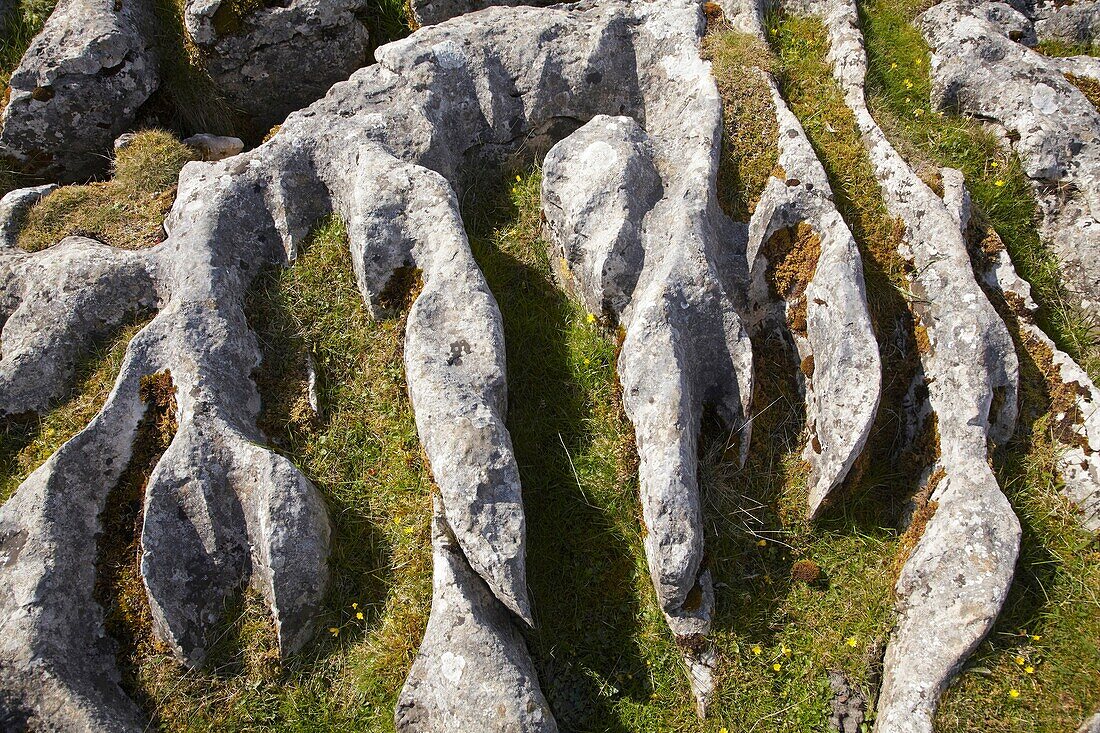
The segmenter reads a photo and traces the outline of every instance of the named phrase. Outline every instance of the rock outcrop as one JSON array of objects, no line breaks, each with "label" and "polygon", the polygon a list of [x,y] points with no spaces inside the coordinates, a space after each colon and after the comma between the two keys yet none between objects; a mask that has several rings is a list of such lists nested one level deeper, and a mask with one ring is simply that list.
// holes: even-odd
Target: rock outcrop
[{"label": "rock outcrop", "polygon": [[1092,59],[1065,60],[1049,58],[1013,39],[1034,38],[1034,28],[1026,16],[1004,3],[948,0],[921,14],[918,23],[932,50],[933,104],[997,123],[1019,157],[1032,184],[1042,213],[1041,237],[1058,258],[1068,285],[1078,294],[1086,311],[1100,303],[1100,265],[1095,254],[1100,248],[1100,113],[1062,73],[1072,68],[1087,75],[1096,62]]},{"label": "rock outcrop", "polygon": [[153,19],[147,3],[109,0],[61,0],[40,34],[35,39],[10,79],[10,95],[0,119],[0,155],[19,167],[64,182],[82,180],[103,170],[113,141],[133,124],[141,107],[159,86],[156,55],[151,32]]},{"label": "rock outcrop", "polygon": [[184,19],[186,28],[203,53],[205,69],[229,104],[247,115],[254,126],[263,130],[279,122],[288,114],[318,99],[334,84],[368,63],[368,30],[360,18],[368,4],[362,0],[293,0],[289,2],[267,3],[242,17],[236,18],[232,0],[190,0],[185,4]]},{"label": "rock outcrop", "polygon": [[[872,432],[883,382],[859,249],[838,209],[824,167],[773,79],[763,71],[778,127],[778,163],[747,223],[733,223],[719,208],[716,187],[722,130],[721,98],[699,46],[712,5],[693,0],[593,0],[542,8],[413,1],[421,31],[380,48],[368,67],[363,0],[291,0],[246,11],[230,0],[188,0],[184,22],[226,98],[262,126],[287,117],[276,135],[247,153],[237,138],[192,138],[206,160],[184,167],[163,243],[136,252],[73,236],[35,253],[18,250],[19,219],[51,186],[16,191],[0,200],[0,418],[43,413],[73,386],[79,362],[96,344],[138,318],[150,318],[129,343],[115,386],[96,417],[35,471],[0,509],[0,702],[28,727],[81,731],[139,731],[147,717],[124,690],[95,590],[110,496],[133,463],[150,405],[142,386],[152,376],[171,381],[175,405],[165,449],[143,482],[140,573],[156,635],[185,666],[205,665],[225,606],[249,587],[263,596],[285,657],[309,643],[328,583],[329,520],[321,494],[289,460],[264,445],[253,373],[261,355],[243,313],[247,288],[263,266],[292,266],[299,246],[324,216],[345,221],[355,279],[371,317],[385,319],[407,306],[403,364],[418,433],[433,476],[433,600],[425,636],[394,710],[397,731],[553,733],[557,728],[524,638],[539,618],[527,590],[526,523],[520,474],[508,429],[505,348],[501,312],[472,253],[458,205],[465,185],[506,162],[543,163],[542,209],[557,275],[597,320],[620,335],[616,369],[636,441],[645,555],[657,600],[679,650],[700,717],[713,699],[719,660],[709,638],[717,599],[704,545],[699,449],[704,414],[717,415],[744,465],[753,415],[753,344],[779,342],[797,366],[805,396],[810,520],[832,503]],[[896,582],[897,624],[887,649],[874,729],[880,733],[929,733],[941,692],[992,626],[1007,595],[1020,545],[1020,525],[989,464],[990,451],[1014,434],[1020,369],[1010,331],[979,284],[967,248],[969,203],[961,173],[944,169],[942,197],[932,190],[889,142],[863,98],[867,61],[853,0],[794,0],[790,8],[822,16],[830,35],[830,62],[902,238],[932,443],[923,478],[930,515]],[[1030,18],[1002,3],[948,0],[923,14],[939,101],[999,122],[1024,161],[1044,211],[1044,231],[1087,306],[1100,296],[1096,264],[1097,112],[1063,74],[1100,78],[1090,58],[1048,59],[1020,44],[1041,37],[1088,38],[1089,15],[1034,7]],[[0,132],[0,153],[58,181],[91,176],[158,86],[158,61],[144,4],[63,1],[15,73]],[[1030,292],[1002,250],[979,273],[1013,307],[1022,335],[1046,351],[1067,400],[1058,404],[1064,491],[1092,530],[1100,532],[1100,394],[1087,375],[1036,326]],[[762,1],[723,0],[728,22],[763,41]],[[837,676],[836,726],[859,727],[866,701]]]},{"label": "rock outcrop", "polygon": [[864,92],[867,64],[855,4],[844,0],[819,6],[830,37],[829,59],[836,79],[853,114],[880,184],[887,211],[906,225],[900,253],[912,265],[908,278],[915,297],[911,305],[917,324],[928,336],[920,355],[933,415],[939,453],[928,479],[934,510],[896,582],[898,622],[886,651],[875,729],[880,733],[930,733],[939,697],[952,677],[991,628],[1003,604],[1014,575],[1021,534],[1019,520],[998,485],[987,459],[991,444],[1003,443],[1012,435],[1017,414],[1018,364],[1011,336],[974,277],[960,220],[950,207],[924,183],[890,143],[866,107]]},{"label": "rock outcrop", "polygon": [[[188,663],[201,664],[214,604],[247,576],[269,596],[286,653],[300,645],[323,586],[326,525],[314,489],[287,463],[257,444],[255,390],[249,377],[257,355],[240,310],[245,286],[262,263],[288,261],[315,221],[332,211],[346,219],[359,283],[367,302],[383,315],[391,286],[414,271],[421,281],[406,329],[406,366],[419,430],[442,498],[435,545],[451,565],[456,587],[437,593],[429,628],[459,628],[475,601],[488,619],[478,633],[492,635],[524,684],[509,686],[508,710],[541,705],[525,649],[512,626],[531,621],[523,569],[524,531],[515,461],[503,422],[503,348],[496,306],[470,256],[453,192],[464,171],[564,135],[580,121],[608,112],[647,120],[646,133],[667,145],[669,188],[679,193],[656,211],[666,237],[686,237],[695,254],[685,260],[677,248],[647,279],[646,314],[634,318],[655,330],[633,330],[623,351],[641,356],[646,348],[670,358],[668,310],[690,296],[747,372],[748,343],[712,269],[700,288],[679,267],[713,258],[719,226],[712,220],[719,114],[716,90],[696,49],[704,25],[700,6],[687,1],[668,4],[604,4],[540,10],[495,8],[424,31],[378,50],[379,64],[358,71],[313,106],[291,115],[269,143],[225,161],[187,165],[167,227],[168,240],[149,250],[126,254],[86,240],[69,240],[37,254],[9,253],[6,297],[18,305],[5,323],[4,340],[26,333],[25,353],[67,364],[88,345],[90,329],[143,301],[160,312],[132,341],[118,382],[101,414],[15,492],[0,521],[11,559],[2,572],[14,591],[0,599],[6,619],[2,687],[36,716],[60,709],[83,712],[91,728],[124,730],[137,716],[117,686],[100,628],[101,612],[91,597],[92,561],[65,548],[93,543],[104,498],[128,459],[128,442],[143,411],[135,385],[142,375],[170,369],[179,394],[179,430],[151,477],[147,493],[142,569],[158,631]],[[709,579],[698,555],[702,533],[680,534],[682,545],[651,551],[670,617],[692,627],[710,606]],[[425,713],[447,730],[464,730],[466,699],[434,698],[420,681],[451,673],[447,633],[429,634],[401,705],[403,729],[414,730]],[[56,277],[23,275],[30,266],[78,274],[87,294],[52,307],[67,316],[46,323],[42,297],[24,297],[26,288],[50,288]],[[690,446],[681,461],[642,449],[646,475],[679,483],[694,460],[693,435],[663,437],[652,419],[654,447]],[[731,362],[717,374],[732,381],[696,383],[732,420],[744,416],[749,391]],[[34,397],[38,385],[5,350],[0,373]],[[470,663],[463,684],[494,689],[486,665]],[[707,123],[700,131],[684,127],[682,84],[690,84],[693,121]],[[689,507],[697,498],[660,488],[670,507]],[[523,730],[551,730],[550,718],[518,717]],[[64,494],[67,511],[50,517],[46,501]],[[53,624],[68,607],[80,608],[80,622]],[[42,408],[44,396],[7,407],[8,412]],[[648,389],[640,362],[627,391]],[[72,376],[58,369],[49,393],[54,395]],[[124,281],[145,298],[115,296]],[[32,324],[43,327],[43,344],[31,343]],[[187,538],[167,557],[167,537]],[[469,600],[466,606],[448,601],[454,592]],[[47,685],[36,670],[54,669]]]}]

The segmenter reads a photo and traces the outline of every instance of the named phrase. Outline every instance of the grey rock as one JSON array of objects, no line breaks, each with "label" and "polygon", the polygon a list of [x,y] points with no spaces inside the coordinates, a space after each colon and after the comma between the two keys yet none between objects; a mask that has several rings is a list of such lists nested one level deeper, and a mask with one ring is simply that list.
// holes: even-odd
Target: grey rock
[{"label": "grey rock", "polygon": [[988,462],[989,442],[1004,442],[1012,433],[1017,412],[1018,365],[1010,335],[974,278],[959,218],[916,174],[892,146],[867,109],[863,91],[867,65],[855,4],[846,0],[836,0],[822,9],[829,34],[833,72],[853,113],[881,187],[888,212],[907,225],[900,252],[910,261],[914,316],[927,331],[931,347],[920,359],[928,380],[929,399],[937,420],[940,451],[935,473],[942,474],[930,498],[938,505],[901,572],[895,588],[898,622],[886,651],[875,729],[880,733],[929,733],[940,695],[961,665],[992,627],[1010,587],[1020,544],[1020,523],[998,486]]},{"label": "grey rock", "polygon": [[1080,0],[1070,3],[1042,0],[1022,9],[1034,22],[1035,32],[1038,39],[1056,41],[1072,44],[1094,44],[1100,36],[1100,4],[1092,0]]},{"label": "grey rock", "polygon": [[663,19],[681,32],[673,52],[660,61],[669,77],[656,76],[642,93],[651,99],[644,129],[631,118],[598,116],[554,147],[544,159],[543,206],[547,232],[569,282],[590,311],[620,325],[623,335],[618,365],[625,410],[634,427],[640,461],[639,474],[647,560],[658,599],[673,633],[679,638],[701,716],[713,690],[714,652],[702,641],[710,626],[713,604],[712,576],[703,566],[702,514],[698,483],[698,438],[704,406],[712,406],[740,441],[742,456],[747,448],[752,372],[751,345],[727,286],[739,278],[715,252],[724,245],[743,254],[743,243],[727,238],[731,230],[717,206],[714,187],[720,127],[717,91],[695,48],[695,17],[667,18]]},{"label": "grey rock", "polygon": [[921,14],[918,23],[932,50],[933,103],[993,121],[1004,128],[1032,183],[1042,214],[1041,236],[1058,258],[1068,285],[1078,294],[1086,311],[1100,302],[1100,263],[1094,254],[1100,246],[1100,115],[1080,90],[1066,80],[1062,72],[1065,65],[1088,69],[1089,62],[1066,62],[1044,56],[1011,39],[1031,29],[1028,18],[1003,3],[948,0]]},{"label": "grey rock", "polygon": [[380,305],[381,297],[402,268],[417,268],[422,285],[407,319],[405,346],[406,373],[418,431],[442,497],[448,523],[471,567],[481,576],[504,605],[526,622],[533,623],[527,592],[525,570],[525,527],[519,473],[505,423],[506,397],[503,326],[497,305],[470,251],[453,190],[437,172],[402,162],[377,145],[366,143],[359,149],[348,227],[356,275],[366,303]]},{"label": "grey rock", "polygon": [[14,249],[25,215],[33,205],[57,189],[53,183],[39,186],[19,189],[10,192],[0,199],[0,253]]},{"label": "grey rock", "polygon": [[857,691],[852,690],[844,673],[837,670],[833,670],[828,673],[828,680],[833,696],[828,722],[829,730],[838,733],[860,733],[867,707],[867,699]]},{"label": "grey rock", "polygon": [[183,139],[184,144],[196,149],[201,155],[203,160],[212,162],[222,160],[244,151],[244,144],[241,139],[229,136],[221,136],[202,133]]},{"label": "grey rock", "polygon": [[217,36],[213,24],[213,13],[225,3],[200,0],[186,3],[185,18],[186,25],[203,50],[206,69],[230,105],[250,116],[257,127],[265,128],[281,121],[288,113],[316,100],[334,83],[345,79],[354,71],[367,63],[368,31],[358,16],[366,11],[365,0],[294,0],[262,8],[242,18],[242,28]]},{"label": "grey rock", "polygon": [[1076,733],[1100,733],[1100,713],[1098,713],[1082,722]]},{"label": "grey rock", "polygon": [[538,0],[531,2],[523,0],[410,0],[409,7],[417,27],[432,25],[469,13],[484,9],[493,6],[515,6],[520,5],[541,6],[551,4],[552,0]]},{"label": "grey rock", "polygon": [[0,574],[0,689],[35,721],[57,730],[142,730],[139,714],[119,688],[112,641],[103,635],[101,610],[93,599],[96,543],[104,501],[128,462],[135,430],[145,408],[138,394],[142,376],[168,370],[177,388],[179,430],[150,477],[145,497],[141,568],[158,633],[186,663],[201,664],[226,602],[248,582],[267,598],[284,655],[297,650],[309,637],[327,579],[328,521],[318,492],[286,459],[262,447],[255,421],[260,399],[249,377],[258,360],[258,348],[245,323],[242,305],[246,285],[258,267],[286,257],[265,207],[238,209],[233,186],[243,186],[246,198],[257,199],[255,181],[221,179],[206,163],[186,168],[165,243],[144,251],[122,251],[76,236],[35,254],[10,250],[0,255],[4,301],[11,309],[3,328],[4,353],[0,365],[5,414],[38,410],[71,380],[72,363],[102,330],[131,317],[135,309],[159,309],[159,313],[130,343],[116,385],[100,414],[25,481],[0,511],[0,536],[6,555]]},{"label": "grey rock", "polygon": [[[810,465],[808,516],[817,517],[831,491],[842,482],[864,446],[876,415],[881,391],[881,362],[868,310],[862,260],[852,234],[837,211],[827,176],[800,124],[787,107],[773,81],[769,78],[779,131],[779,164],[786,178],[770,177],[750,221],[747,257],[751,271],[750,299],[753,305],[752,330],[764,334],[788,332],[800,363],[814,365],[803,381],[806,393],[809,436],[803,455]],[[807,224],[820,241],[820,251],[814,272],[802,297],[806,315],[806,334],[786,329],[787,311],[796,303],[776,302],[766,278],[768,262],[764,246],[780,229]]]},{"label": "grey rock", "polygon": [[646,132],[632,118],[599,116],[550,150],[543,163],[542,201],[548,240],[555,245],[554,264],[560,278],[581,300],[589,312],[615,324],[630,301],[640,274],[645,256],[642,239],[643,218],[662,196],[663,188]]},{"label": "grey rock", "polygon": [[437,499],[433,519],[433,604],[424,640],[399,697],[394,717],[397,731],[433,733],[486,731],[514,731],[518,733],[556,733],[557,726],[538,685],[537,677],[515,619],[467,562],[451,532],[442,507]]},{"label": "grey rock", "polygon": [[[1006,304],[1013,309],[1022,338],[1040,345],[1051,353],[1052,366],[1063,384],[1073,388],[1075,415],[1055,414],[1054,419],[1060,422],[1070,417],[1072,439],[1068,440],[1062,430],[1052,431],[1052,437],[1060,443],[1054,463],[1062,479],[1061,493],[1075,512],[1082,527],[1089,532],[1100,534],[1100,392],[1086,372],[1041,329],[1036,320],[1039,307],[1032,297],[1030,285],[1018,275],[1008,252],[1002,249],[988,256],[988,267],[981,274],[986,285],[1006,296]],[[969,199],[960,174],[951,170],[945,177],[945,199],[965,232],[969,219]]]},{"label": "grey rock", "polygon": [[11,95],[0,119],[0,154],[26,170],[63,181],[77,181],[102,172],[107,166],[112,142],[134,122],[141,107],[158,87],[156,64],[149,34],[149,5],[137,2],[117,3],[113,0],[61,0],[39,35],[34,40],[10,79]]}]

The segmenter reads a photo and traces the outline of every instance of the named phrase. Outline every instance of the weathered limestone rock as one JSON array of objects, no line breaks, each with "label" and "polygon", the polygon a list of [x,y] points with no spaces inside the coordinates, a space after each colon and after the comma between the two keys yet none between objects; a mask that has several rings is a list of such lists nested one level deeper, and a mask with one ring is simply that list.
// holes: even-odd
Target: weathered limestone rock
[{"label": "weathered limestone rock", "polygon": [[[709,401],[736,427],[747,411],[750,354],[738,317],[724,292],[735,275],[717,266],[723,228],[714,195],[719,119],[718,95],[696,48],[703,26],[701,7],[688,0],[667,3],[603,3],[544,9],[496,8],[429,28],[378,51],[379,64],[358,71],[309,108],[291,115],[270,142],[224,161],[185,166],[164,242],[147,251],[122,253],[78,238],[34,254],[10,254],[3,301],[18,303],[4,327],[5,354],[0,372],[28,394],[11,412],[41,399],[7,349],[9,336],[27,341],[24,351],[61,363],[80,355],[88,338],[87,322],[115,318],[135,301],[101,294],[125,273],[159,315],[132,340],[115,389],[100,415],[31,477],[0,512],[0,534],[10,561],[0,570],[1,693],[39,716],[63,709],[68,728],[127,730],[137,714],[118,689],[98,607],[90,596],[95,574],[89,553],[105,496],[128,460],[130,441],[143,410],[136,386],[142,375],[170,370],[177,389],[179,429],[147,484],[142,569],[158,633],[189,663],[202,663],[216,603],[249,579],[271,602],[285,652],[302,644],[323,585],[327,527],[316,493],[290,465],[260,446],[254,423],[258,400],[249,376],[258,356],[241,307],[246,284],[264,262],[288,262],[316,220],[335,211],[347,221],[359,287],[379,315],[393,306],[396,284],[420,279],[406,333],[406,363],[416,419],[441,495],[436,551],[451,564],[441,570],[430,628],[443,635],[460,620],[449,599],[476,605],[486,624],[466,641],[509,658],[515,685],[494,682],[499,669],[471,662],[463,669],[464,689],[498,691],[518,730],[553,730],[552,719],[533,715],[540,699],[522,638],[507,626],[530,618],[523,573],[524,537],[515,461],[504,425],[504,353],[496,307],[469,255],[452,189],[466,171],[516,153],[530,155],[532,140],[558,138],[603,112],[645,120],[667,195],[646,216],[654,224],[646,246],[663,254],[646,263],[633,297],[620,369],[643,456],[643,483],[654,487],[651,532],[696,504],[694,431],[669,436],[660,419]],[[652,548],[651,558],[674,630],[680,637],[701,633],[713,601],[709,575],[700,564],[701,531],[690,523],[669,528],[675,545]],[[398,715],[416,730],[423,712],[449,730],[467,730],[470,701],[454,694],[435,699],[434,669],[453,670],[438,637],[430,634]],[[90,295],[56,302],[52,320],[41,313],[51,282],[70,268]],[[714,655],[705,649],[688,658],[696,685],[709,684]],[[677,363],[696,370],[679,402],[661,390],[678,382]],[[43,345],[30,345],[31,322],[44,327]],[[49,268],[51,277],[28,278],[33,268]],[[42,297],[22,297],[27,288],[45,288]],[[70,379],[58,372],[55,390]]]},{"label": "weathered limestone rock", "polygon": [[697,49],[700,18],[677,9],[647,17],[653,28],[664,21],[671,42],[659,58],[640,57],[637,63],[650,71],[641,92],[646,105],[645,129],[628,117],[596,117],[552,149],[544,161],[543,209],[549,236],[571,284],[591,312],[618,324],[624,334],[617,364],[626,412],[634,427],[640,461],[639,473],[647,562],[662,610],[682,649],[700,715],[704,715],[713,687],[714,654],[705,640],[713,612],[714,596],[710,572],[703,564],[702,512],[698,484],[698,438],[704,407],[712,407],[740,442],[742,457],[747,448],[752,372],[751,347],[732,295],[743,292],[745,273],[730,265],[745,251],[716,203],[715,186],[721,125],[718,91]]},{"label": "weathered limestone rock", "polygon": [[1100,712],[1082,722],[1076,733],[1100,733]]},{"label": "weathered limestone rock", "polygon": [[[785,177],[770,177],[750,221],[747,258],[753,275],[750,290],[756,331],[788,333],[803,370],[810,437],[803,455],[811,467],[808,515],[816,518],[830,492],[843,481],[865,444],[876,415],[881,389],[881,364],[867,306],[862,260],[853,236],[835,208],[827,176],[796,117],[789,110],[774,83],[769,78],[779,131],[779,165]],[[808,234],[819,249],[810,276],[803,273],[794,278],[807,280],[798,294],[781,294],[778,309],[768,281],[768,270],[778,264],[768,259],[789,253],[770,251],[768,245],[787,229],[809,226]],[[801,327],[785,325],[796,318],[804,322]]]},{"label": "weathered limestone rock", "polygon": [[[1100,392],[1084,370],[1067,354],[1059,349],[1035,321],[1039,305],[1032,299],[1030,285],[1018,275],[1007,251],[1002,248],[991,254],[986,254],[987,266],[981,274],[983,281],[1004,296],[1005,304],[1012,309],[1022,336],[1043,357],[1049,354],[1050,365],[1045,375],[1048,380],[1057,380],[1053,389],[1056,427],[1050,434],[1062,445],[1055,462],[1063,481],[1061,493],[1077,512],[1082,526],[1088,531],[1100,534]],[[959,172],[945,168],[943,177],[945,201],[959,222],[960,228],[966,234],[970,217],[969,195]]]},{"label": "weathered limestone rock", "polygon": [[1086,309],[1094,308],[1100,299],[1100,203],[1100,113],[1063,74],[1064,61],[1049,58],[1013,40],[1034,33],[1029,19],[1004,3],[948,0],[921,14],[918,24],[932,49],[933,104],[997,122],[1003,128],[1033,185],[1043,215],[1041,236],[1059,259],[1068,284],[1078,293]]},{"label": "weathered limestone rock", "polygon": [[[832,491],[843,481],[865,444],[877,411],[881,390],[881,363],[868,312],[861,257],[852,235],[836,209],[827,176],[800,123],[787,106],[771,76],[766,74],[773,98],[778,129],[779,165],[783,176],[770,178],[750,222],[747,261],[749,269],[750,328],[760,338],[789,333],[801,365],[811,374],[803,382],[806,391],[807,421],[811,434],[803,453],[811,468],[808,517],[817,517]],[[808,225],[820,248],[810,280],[797,303],[777,302],[768,285],[768,262],[762,248],[779,230]],[[721,3],[726,20],[735,28],[768,43],[764,27],[764,3],[759,0],[725,0]],[[787,324],[788,316],[805,309],[806,333],[794,334]]]},{"label": "weathered limestone rock", "polygon": [[629,303],[641,272],[645,255],[642,241],[643,219],[663,195],[662,181],[654,163],[652,148],[644,129],[629,117],[601,117],[593,118],[587,126],[553,148],[544,159],[542,193],[548,239],[556,248],[554,265],[561,277],[580,298],[589,312],[616,324]]},{"label": "weathered limestone rock", "polygon": [[881,733],[929,733],[942,690],[993,625],[1013,578],[1020,541],[1020,524],[987,463],[988,442],[1004,442],[1013,432],[1017,410],[1018,364],[1009,332],[974,279],[960,224],[946,204],[916,174],[892,146],[867,109],[863,92],[867,64],[854,3],[838,0],[820,9],[830,36],[830,58],[835,76],[853,113],[880,183],[887,210],[907,226],[900,253],[912,264],[913,313],[928,337],[928,347],[921,355],[941,453],[931,474],[935,481],[930,499],[937,507],[896,581],[898,622],[886,652],[875,730]]},{"label": "weathered limestone rock", "polygon": [[17,240],[25,215],[36,202],[56,190],[57,186],[52,184],[19,189],[10,192],[0,199],[0,253],[13,249],[16,245]]},{"label": "weathered limestone rock", "polygon": [[33,254],[10,250],[1,254],[5,302],[15,304],[3,327],[4,358],[0,363],[6,414],[36,410],[72,377],[65,369],[88,346],[97,329],[125,320],[136,308],[159,308],[159,314],[131,341],[117,383],[101,413],[32,475],[0,510],[0,541],[5,557],[0,574],[0,688],[35,720],[60,730],[141,730],[140,716],[118,687],[111,642],[102,632],[102,611],[93,599],[96,539],[106,496],[127,466],[137,425],[145,409],[138,392],[142,376],[169,371],[177,389],[179,429],[148,481],[145,498],[141,569],[158,633],[186,663],[201,664],[226,602],[248,582],[265,597],[272,611],[282,652],[293,653],[308,639],[327,578],[328,522],[319,494],[288,460],[264,448],[254,422],[260,402],[249,376],[258,359],[257,345],[245,324],[242,303],[246,285],[260,265],[286,258],[268,211],[233,196],[238,185],[246,189],[245,201],[261,188],[201,163],[186,168],[166,242],[146,251],[118,251],[94,241],[75,237]]},{"label": "weathered limestone rock", "polygon": [[61,0],[40,34],[35,39],[10,79],[11,94],[0,120],[0,155],[27,169],[63,181],[78,181],[103,170],[112,142],[134,122],[140,108],[159,86],[149,27],[151,20],[147,3],[109,0]]},{"label": "weathered limestone rock", "polygon": [[514,731],[556,733],[557,725],[540,690],[530,658],[523,652],[524,642],[516,626],[516,619],[503,607],[478,574],[470,567],[450,531],[438,499],[433,520],[433,603],[428,629],[397,704],[395,719],[397,731]]},{"label": "weathered limestone rock", "polygon": [[1068,3],[1046,0],[1040,0],[1032,3],[1026,3],[1024,8],[1020,8],[1033,20],[1036,34],[1040,40],[1050,40],[1073,44],[1093,44],[1100,36],[1100,4],[1093,0],[1082,0]]},{"label": "weathered limestone rock", "polygon": [[446,20],[493,6],[506,6],[529,5],[539,6],[549,4],[546,0],[539,0],[535,2],[526,2],[519,0],[410,0],[409,6],[414,20],[418,27],[440,23]]},{"label": "weathered limestone rock", "polygon": [[220,136],[203,133],[184,139],[184,144],[196,149],[201,155],[203,160],[212,162],[224,159],[240,153],[244,148],[244,142],[238,138],[229,136]]},{"label": "weathered limestone rock", "polygon": [[265,128],[279,122],[289,113],[321,97],[332,84],[345,79],[354,71],[367,63],[368,33],[358,15],[366,9],[365,0],[291,0],[285,3],[272,3],[240,19],[240,26],[218,31],[219,11],[229,12],[227,0],[191,0],[186,4],[184,17],[188,31],[204,51],[206,69],[228,102],[251,117],[257,126]]},{"label": "weathered limestone rock", "polygon": [[379,144],[364,142],[358,153],[357,174],[349,206],[348,232],[357,279],[365,301],[376,309],[385,305],[387,291],[402,279],[402,270],[414,270],[422,285],[407,319],[405,347],[406,373],[418,431],[441,493],[448,529],[462,549],[466,562],[485,580],[498,600],[526,623],[533,624],[526,586],[525,563],[525,525],[518,468],[504,421],[506,410],[505,351],[501,315],[469,248],[453,190],[439,173],[400,161]]}]

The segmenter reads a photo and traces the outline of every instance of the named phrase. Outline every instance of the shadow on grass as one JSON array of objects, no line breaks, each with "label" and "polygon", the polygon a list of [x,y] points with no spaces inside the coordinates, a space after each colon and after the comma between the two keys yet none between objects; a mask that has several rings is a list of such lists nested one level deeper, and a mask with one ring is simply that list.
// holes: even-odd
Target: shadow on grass
[{"label": "shadow on grass", "polygon": [[562,731],[628,731],[613,709],[614,702],[624,696],[647,701],[651,694],[645,661],[638,648],[639,605],[635,589],[638,570],[632,546],[616,518],[639,522],[633,466],[626,470],[621,456],[613,479],[591,475],[588,457],[597,448],[591,392],[578,375],[578,355],[571,350],[569,334],[581,312],[552,281],[543,242],[529,240],[523,253],[501,246],[500,230],[516,221],[518,213],[504,191],[483,188],[476,200],[463,207],[473,250],[502,311],[507,348],[509,409],[507,421],[521,475],[528,532],[527,565],[529,583],[538,626],[529,639],[542,687]]}]

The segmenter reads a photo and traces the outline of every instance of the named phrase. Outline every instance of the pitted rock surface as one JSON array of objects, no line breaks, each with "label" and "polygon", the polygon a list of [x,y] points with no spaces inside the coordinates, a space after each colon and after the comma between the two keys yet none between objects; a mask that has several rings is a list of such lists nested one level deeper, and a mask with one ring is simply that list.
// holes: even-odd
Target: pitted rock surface
[{"label": "pitted rock surface", "polygon": [[368,31],[359,16],[367,10],[365,0],[291,0],[285,3],[273,3],[249,14],[240,20],[241,27],[218,34],[215,19],[227,1],[190,0],[186,5],[184,17],[187,28],[204,52],[205,68],[231,106],[246,113],[258,128],[267,128],[281,121],[288,114],[319,98],[334,84],[368,63]]},{"label": "pitted rock surface", "polygon": [[157,64],[150,31],[153,20],[147,3],[110,0],[61,0],[40,34],[34,40],[10,79],[11,92],[0,120],[0,155],[18,166],[65,182],[84,179],[101,171],[112,142],[134,122],[141,107],[159,86]]},{"label": "pitted rock surface", "polygon": [[1035,35],[1029,19],[1004,3],[948,0],[921,14],[918,24],[932,49],[933,104],[997,122],[1003,128],[1034,187],[1042,214],[1042,237],[1059,259],[1068,284],[1078,293],[1086,309],[1094,309],[1100,300],[1100,262],[1094,254],[1100,249],[1100,113],[1077,88],[1064,77],[1063,70],[1095,76],[1095,59],[1064,60],[1049,58],[1012,39]]}]

